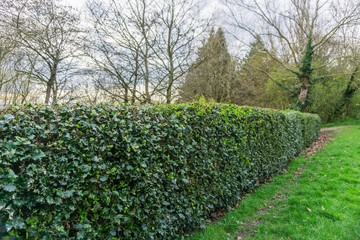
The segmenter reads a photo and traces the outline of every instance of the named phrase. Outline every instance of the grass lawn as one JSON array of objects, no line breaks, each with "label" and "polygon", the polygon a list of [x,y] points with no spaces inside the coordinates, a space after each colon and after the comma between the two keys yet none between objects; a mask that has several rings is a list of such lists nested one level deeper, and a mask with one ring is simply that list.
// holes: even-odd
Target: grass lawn
[{"label": "grass lawn", "polygon": [[194,233],[190,239],[197,240],[260,239],[258,240],[278,239],[355,240],[360,240],[360,124],[352,127],[337,129],[333,136],[337,139],[331,141],[321,150],[311,157],[303,155],[296,159],[290,164],[288,173],[276,177],[269,183],[261,187],[254,193],[241,201],[238,207],[229,213],[215,224],[209,225],[204,230]]},{"label": "grass lawn", "polygon": [[322,127],[326,127],[343,126],[356,125],[360,125],[360,118],[350,118],[346,119],[334,122],[323,124]]}]

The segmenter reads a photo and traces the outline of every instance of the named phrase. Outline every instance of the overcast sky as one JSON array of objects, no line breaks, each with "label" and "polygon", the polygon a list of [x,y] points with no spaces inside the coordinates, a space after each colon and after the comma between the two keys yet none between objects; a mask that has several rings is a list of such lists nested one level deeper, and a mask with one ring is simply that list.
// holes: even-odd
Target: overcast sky
[{"label": "overcast sky", "polygon": [[[214,27],[223,27],[226,32],[225,25],[226,25],[224,17],[223,11],[226,11],[226,7],[220,2],[223,0],[203,0],[203,7],[202,12],[204,15],[204,17],[213,17],[216,19],[213,21]],[[235,40],[232,35],[228,33],[226,37],[227,37],[227,39],[229,50],[232,54],[237,55],[244,55],[247,50],[247,49],[243,44],[238,41]],[[65,4],[67,4],[72,6],[80,10],[85,10],[86,6],[86,0],[63,0]],[[168,0],[164,0],[162,1],[166,1]],[[102,0],[105,1],[107,0]]]},{"label": "overcast sky", "polygon": [[[222,3],[221,5],[220,0],[204,0],[204,12],[206,12],[208,14],[212,14],[217,11],[221,9]],[[86,0],[64,0],[64,3],[68,4],[76,8],[81,9],[85,8]]]},{"label": "overcast sky", "polygon": [[65,3],[74,7],[79,8],[77,9],[82,9],[84,7],[86,0],[64,0],[64,4]]}]

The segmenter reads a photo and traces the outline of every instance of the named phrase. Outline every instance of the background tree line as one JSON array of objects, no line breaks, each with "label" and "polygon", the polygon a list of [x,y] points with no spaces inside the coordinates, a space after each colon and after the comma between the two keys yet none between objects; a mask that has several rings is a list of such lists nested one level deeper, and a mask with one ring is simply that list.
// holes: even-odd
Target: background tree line
[{"label": "background tree line", "polygon": [[[360,4],[350,0],[288,0],[284,1],[246,0],[225,0],[221,3],[227,8],[216,19],[201,11],[206,3],[199,0],[169,0],[165,1],[145,0],[89,0],[82,13],[59,0],[1,0],[0,8],[0,105],[16,103],[35,102],[49,104],[76,102],[95,104],[102,102],[121,102],[133,104],[151,104],[159,102],[167,103],[193,101],[200,97],[219,102],[283,109],[291,108],[306,112],[318,113],[325,122],[348,116],[358,117],[360,113],[359,74],[359,42]],[[241,46],[247,53],[236,54],[233,45]]]}]

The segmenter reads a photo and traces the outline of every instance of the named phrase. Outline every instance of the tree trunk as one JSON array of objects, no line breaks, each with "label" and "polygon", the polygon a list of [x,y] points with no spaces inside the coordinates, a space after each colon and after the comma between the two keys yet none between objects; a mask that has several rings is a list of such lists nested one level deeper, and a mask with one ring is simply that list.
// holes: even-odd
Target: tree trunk
[{"label": "tree trunk", "polygon": [[49,81],[46,85],[46,92],[45,101],[45,105],[49,105],[50,98],[51,92],[51,85]]},{"label": "tree trunk", "polygon": [[129,93],[129,88],[127,85],[125,89],[124,99],[124,103],[127,104],[129,101],[128,97]]},{"label": "tree trunk", "polygon": [[56,104],[57,103],[58,91],[58,86],[55,86],[55,82],[54,81],[53,88],[53,92],[52,101],[52,105]]},{"label": "tree trunk", "polygon": [[133,87],[132,94],[131,104],[133,105],[135,104],[136,96],[137,79],[137,74],[136,72],[136,76],[135,78]]},{"label": "tree trunk", "polygon": [[306,47],[305,52],[300,65],[299,70],[296,74],[301,84],[297,97],[298,97],[297,101],[300,101],[299,104],[296,104],[300,111],[302,112],[306,111],[309,105],[311,105],[311,102],[309,97],[312,85],[312,74],[313,70],[312,66],[313,60],[314,47],[312,44],[312,34],[310,33]]},{"label": "tree trunk", "polygon": [[57,92],[55,88],[57,71],[57,67],[58,63],[56,62],[54,62],[53,67],[52,66],[50,77],[47,83],[46,95],[45,100],[45,104],[48,105],[50,104],[51,91],[53,94],[53,104],[57,103],[56,102],[57,96]]},{"label": "tree trunk", "polygon": [[[149,75],[148,73],[144,74],[146,75],[145,78],[145,103],[151,103],[151,99],[149,91]],[[147,68],[147,66],[144,67]],[[146,63],[145,65],[147,65]]]},{"label": "tree trunk", "polygon": [[167,90],[166,95],[166,103],[169,104],[171,103],[172,97],[172,87],[174,80],[174,70],[172,54],[169,54],[170,69],[169,74]]},{"label": "tree trunk", "polygon": [[131,104],[133,105],[135,104],[136,96],[136,91],[138,79],[138,74],[140,66],[139,65],[139,54],[137,49],[135,57],[134,61],[135,59],[135,63],[134,80],[132,94]]},{"label": "tree trunk", "polygon": [[301,102],[304,106],[307,98],[307,97],[309,89],[308,86],[308,78],[304,78],[298,94],[298,98]]}]

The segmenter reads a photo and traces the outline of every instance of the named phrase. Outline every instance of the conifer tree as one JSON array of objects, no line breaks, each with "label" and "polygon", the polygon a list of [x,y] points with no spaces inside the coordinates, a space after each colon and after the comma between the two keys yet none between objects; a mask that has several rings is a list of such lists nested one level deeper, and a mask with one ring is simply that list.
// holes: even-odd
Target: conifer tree
[{"label": "conifer tree", "polygon": [[224,32],[220,27],[216,32],[212,29],[207,40],[203,42],[203,45],[198,49],[197,58],[186,77],[185,81],[180,91],[181,101],[191,101],[198,97],[202,96],[207,99],[211,99],[217,102],[230,102],[232,97],[231,85],[237,74],[235,62],[233,61],[228,49],[225,37]]},{"label": "conifer tree", "polygon": [[261,107],[267,106],[268,102],[267,97],[265,93],[265,87],[268,80],[269,69],[274,68],[276,63],[269,58],[267,54],[262,51],[264,44],[259,35],[255,41],[251,43],[249,52],[242,61],[241,68],[240,79],[239,77],[238,85],[240,88],[235,95],[233,102],[237,104]]}]

